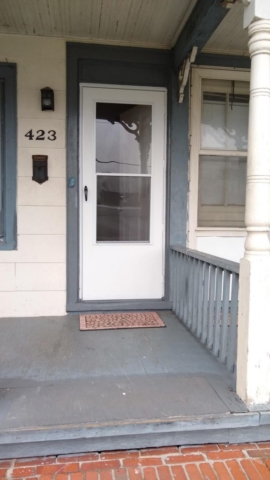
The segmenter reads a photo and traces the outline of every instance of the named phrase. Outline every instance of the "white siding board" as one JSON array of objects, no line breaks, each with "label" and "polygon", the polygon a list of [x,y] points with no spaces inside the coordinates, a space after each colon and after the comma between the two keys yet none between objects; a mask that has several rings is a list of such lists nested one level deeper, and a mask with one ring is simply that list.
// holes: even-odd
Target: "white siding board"
[{"label": "white siding board", "polygon": [[53,263],[62,263],[66,261],[66,239],[65,235],[18,235],[18,249],[10,251],[2,251],[0,257],[1,263]]},{"label": "white siding board", "polygon": [[[12,317],[16,316],[16,312],[15,299],[14,295],[15,293],[13,290],[12,292],[0,291],[0,317]],[[20,315],[23,316],[23,314]]]},{"label": "white siding board", "polygon": [[240,260],[244,255],[244,249],[245,237],[223,237],[219,236],[207,237],[201,237],[197,236],[197,249],[202,252],[212,255],[230,260],[236,262],[240,262]]},{"label": "white siding board", "polygon": [[[1,35],[0,48],[0,53],[1,61],[8,59],[9,62],[13,61],[17,63],[19,67],[23,66],[27,59],[31,59],[33,64],[37,66],[36,61],[40,60],[41,65],[45,58],[47,61],[60,60],[62,63],[65,59],[65,41],[62,39],[58,39],[47,37],[46,38],[42,37],[25,36],[21,35],[20,36],[14,35]],[[29,85],[28,86],[24,87],[29,89]],[[21,85],[19,82],[19,86],[21,89]]]},{"label": "white siding board", "polygon": [[36,182],[32,181],[32,177],[18,177],[18,205],[38,205],[61,206],[65,206],[66,202],[65,191],[66,193],[66,182],[64,178],[52,178],[46,182],[41,185]]},{"label": "white siding board", "polygon": [[66,266],[62,263],[16,263],[16,290],[21,291],[30,291],[32,292],[37,290],[42,291],[64,291],[66,287],[66,277],[65,272]]},{"label": "white siding board", "polygon": [[21,59],[16,57],[15,62],[19,64],[18,73],[18,78],[19,88],[26,88],[40,89],[44,87],[49,86],[55,90],[66,90],[65,56],[61,59],[48,58],[44,57],[34,61],[31,57],[25,59],[23,63],[19,60]]},{"label": "white siding board", "polygon": [[47,316],[58,316],[65,315],[65,302],[66,293],[63,291],[31,291],[17,292],[0,292],[0,317],[21,317],[26,316],[30,317]]},{"label": "white siding board", "polygon": [[47,262],[51,264],[54,263],[62,263],[66,261],[66,240],[65,235],[18,235],[18,249],[13,251],[7,251],[1,252],[1,264],[13,263],[17,265],[20,263],[43,263]]},{"label": "white siding board", "polygon": [[28,235],[32,234],[39,235],[66,235],[66,207],[46,206],[18,206],[18,231],[19,235]]},{"label": "white siding board", "polygon": [[0,291],[5,291],[3,292],[9,291],[13,291],[15,288],[15,267],[16,269],[15,263],[0,263]]}]

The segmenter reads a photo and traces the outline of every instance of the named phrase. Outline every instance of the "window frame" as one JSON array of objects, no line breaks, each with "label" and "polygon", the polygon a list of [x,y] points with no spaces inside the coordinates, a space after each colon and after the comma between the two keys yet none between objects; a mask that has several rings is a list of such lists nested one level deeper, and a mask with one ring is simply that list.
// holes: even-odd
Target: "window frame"
[{"label": "window frame", "polygon": [[[232,237],[241,236],[246,236],[246,232],[245,228],[238,227],[198,227],[198,204],[199,182],[199,158],[202,151],[200,142],[201,136],[202,91],[202,79],[211,80],[239,81],[250,82],[250,70],[239,70],[224,68],[217,68],[215,69],[207,67],[202,68],[194,66],[191,72],[190,107],[190,123],[189,127],[190,143],[189,176],[188,211],[188,247],[197,249],[197,237],[208,236],[228,236]],[[237,150],[226,151],[226,156],[234,157],[239,154]],[[214,155],[217,150],[204,150],[204,154],[209,154]],[[246,151],[244,151],[242,156],[246,156]]]},{"label": "window frame", "polygon": [[0,250],[15,250],[17,246],[17,223],[16,216],[17,164],[17,110],[16,65],[9,63],[0,63],[0,78],[4,83],[4,103],[3,150],[3,192],[3,201],[4,205],[3,214],[3,226],[4,236],[0,238]]}]

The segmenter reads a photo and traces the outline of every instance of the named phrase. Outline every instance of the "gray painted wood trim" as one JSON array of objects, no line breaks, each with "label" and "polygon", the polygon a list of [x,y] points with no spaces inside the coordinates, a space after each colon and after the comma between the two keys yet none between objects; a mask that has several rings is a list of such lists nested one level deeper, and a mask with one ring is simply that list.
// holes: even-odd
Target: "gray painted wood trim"
[{"label": "gray painted wood trim", "polygon": [[96,60],[101,63],[110,61],[115,62],[120,62],[132,64],[159,65],[170,66],[172,62],[172,52],[167,50],[146,48],[131,47],[113,46],[107,45],[67,42],[67,50],[70,56],[74,60]]},{"label": "gray painted wood trim", "polygon": [[17,161],[17,103],[16,70],[16,65],[9,63],[0,63],[0,78],[4,80],[4,139],[4,240],[0,242],[0,250],[12,250],[16,249],[17,243],[17,220],[16,211]]},{"label": "gray painted wood trim", "polygon": [[200,52],[204,46],[227,14],[228,10],[222,5],[221,0],[204,0],[202,1],[198,1],[186,24],[177,41],[173,50],[174,64],[175,68],[178,69],[192,49],[193,46],[197,46]]},{"label": "gray painted wood trim", "polygon": [[196,250],[192,250],[180,245],[174,245],[170,247],[174,251],[178,251],[176,252],[182,253],[191,257],[221,268],[237,274],[239,274],[239,268],[240,268],[238,263],[234,262],[224,259],[211,255]]},{"label": "gray painted wood trim", "polygon": [[143,448],[171,446],[178,445],[192,445],[218,443],[229,443],[263,441],[268,441],[270,437],[270,426],[260,426],[258,427],[242,428],[209,430],[189,432],[176,432],[157,434],[134,435],[114,437],[112,442],[112,437],[105,437],[101,438],[69,440],[57,441],[16,443],[4,445],[0,445],[0,459],[43,456],[101,451],[135,449]]},{"label": "gray painted wood trim", "polygon": [[164,433],[185,431],[216,430],[224,428],[239,428],[256,427],[260,425],[260,412],[248,412],[246,413],[230,413],[194,416],[190,416],[175,418],[144,420],[135,420],[94,424],[77,424],[37,427],[31,427],[4,429],[0,429],[0,445],[14,443],[39,441],[72,440],[83,438],[109,437],[112,438],[125,435],[138,435],[156,433]]},{"label": "gray painted wood trim", "polygon": [[[260,412],[260,425],[268,425],[270,428],[270,411],[264,411]],[[269,437],[270,439],[270,436]]]},{"label": "gray painted wood trim", "polygon": [[[163,308],[168,308],[170,287],[169,280],[169,244],[177,241],[186,242],[186,222],[188,175],[188,97],[183,105],[178,105],[177,94],[177,78],[172,69],[172,55],[170,51],[73,43],[67,43],[67,50],[67,216],[67,311],[93,311],[101,308],[102,304],[98,302],[79,302],[79,253],[78,174],[78,154],[79,138],[78,134],[79,124],[78,120],[79,110],[79,82],[89,83],[118,84],[138,86],[166,87],[168,92],[168,136],[167,147],[168,151],[167,174],[167,189],[166,210],[167,214],[166,231],[165,291]],[[75,177],[75,184],[73,188],[68,187],[70,177]],[[117,309],[126,309],[125,302],[119,302]],[[142,302],[140,309],[144,308],[145,302]]]},{"label": "gray painted wood trim", "polygon": [[251,65],[251,61],[249,56],[225,55],[201,53],[196,58],[194,64],[200,66],[209,66],[224,67],[240,69],[245,69],[250,70]]},{"label": "gray painted wood trim", "polygon": [[269,441],[270,437],[270,426],[268,425],[261,425],[261,426],[253,428],[247,428],[233,429],[229,430],[229,439],[228,443],[232,443],[233,444],[237,443],[258,442],[265,441]]},{"label": "gray painted wood trim", "polygon": [[[185,445],[215,443],[229,443],[261,441],[267,441],[270,437],[270,425],[259,425],[260,413],[255,415],[243,414],[223,415],[223,419],[218,416],[208,416],[208,420],[194,417],[193,419],[186,418],[182,424],[178,419],[162,423],[153,421],[147,425],[141,424],[142,429],[137,425],[124,425],[121,431],[116,429],[112,426],[106,425],[92,431],[90,436],[88,429],[82,429],[78,426],[66,426],[64,431],[61,426],[57,429],[26,429],[15,429],[6,432],[0,431],[0,459],[17,458],[48,455],[54,455],[107,450],[144,448],[174,445]],[[189,425],[193,423],[193,428],[185,428]]]},{"label": "gray painted wood trim", "polygon": [[128,301],[123,301],[90,301],[78,302],[74,304],[67,304],[67,308],[68,312],[72,312],[74,313],[81,312],[114,311],[122,311],[155,310],[171,310],[173,304],[169,301],[161,300],[132,300]]}]

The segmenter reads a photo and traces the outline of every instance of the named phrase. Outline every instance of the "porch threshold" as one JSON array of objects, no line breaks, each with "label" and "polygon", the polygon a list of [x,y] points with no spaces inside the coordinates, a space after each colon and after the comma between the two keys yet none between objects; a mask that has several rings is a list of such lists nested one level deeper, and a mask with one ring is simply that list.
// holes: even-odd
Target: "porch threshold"
[{"label": "porch threshold", "polygon": [[97,451],[208,443],[231,443],[270,440],[270,411],[259,406],[251,411],[235,396],[235,377],[205,349],[170,311],[158,311],[167,328],[90,331],[80,332],[78,315],[43,318],[16,318],[2,319],[0,323],[0,362],[1,368],[0,391],[0,458],[15,458]]},{"label": "porch threshold", "polygon": [[170,310],[172,307],[172,302],[165,300],[159,300],[153,299],[147,300],[143,299],[141,300],[129,300],[107,301],[80,301],[72,303],[68,303],[66,307],[67,311],[71,313],[88,312],[120,311],[153,310]]}]

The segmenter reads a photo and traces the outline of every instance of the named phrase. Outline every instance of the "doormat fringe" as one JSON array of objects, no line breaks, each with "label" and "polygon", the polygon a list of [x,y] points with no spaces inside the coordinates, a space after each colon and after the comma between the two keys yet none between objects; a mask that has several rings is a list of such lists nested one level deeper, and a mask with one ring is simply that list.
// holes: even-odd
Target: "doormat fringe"
[{"label": "doormat fringe", "polygon": [[150,328],[165,327],[165,325],[156,312],[134,312],[130,313],[122,313],[94,314],[80,315],[80,330],[93,330],[116,329],[139,328]]}]

